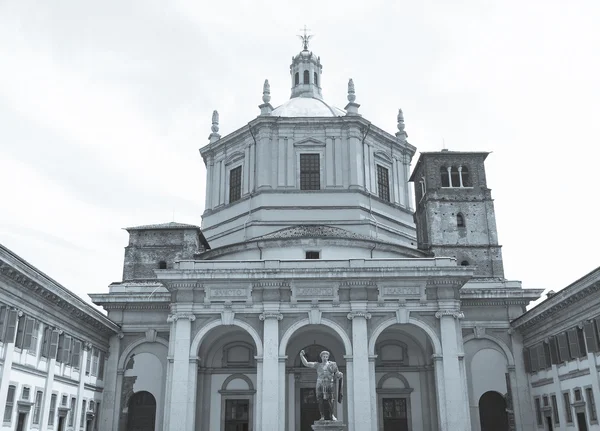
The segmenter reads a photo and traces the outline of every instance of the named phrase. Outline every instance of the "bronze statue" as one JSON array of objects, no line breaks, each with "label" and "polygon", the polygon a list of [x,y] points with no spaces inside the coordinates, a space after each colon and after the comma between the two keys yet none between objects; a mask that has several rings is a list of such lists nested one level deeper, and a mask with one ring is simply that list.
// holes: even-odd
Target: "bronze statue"
[{"label": "bronze statue", "polygon": [[[337,421],[333,411],[334,406],[335,380],[338,379],[338,387],[337,389],[338,395],[337,399],[338,403],[342,403],[343,374],[338,369],[336,362],[329,361],[329,351],[322,351],[320,354],[321,362],[308,362],[305,357],[305,353],[303,349],[300,353],[301,360],[304,366],[317,369],[316,395],[321,417],[320,420],[332,420]],[[328,409],[325,409],[326,402]]]}]

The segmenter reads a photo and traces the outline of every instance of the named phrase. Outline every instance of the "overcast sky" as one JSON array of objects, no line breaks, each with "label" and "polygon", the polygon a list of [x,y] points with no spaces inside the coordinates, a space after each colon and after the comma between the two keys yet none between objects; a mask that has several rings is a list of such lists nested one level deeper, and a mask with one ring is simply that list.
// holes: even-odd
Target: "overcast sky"
[{"label": "overcast sky", "polygon": [[522,280],[524,287],[558,290],[599,266],[598,206],[600,113],[600,1],[553,0],[375,1],[183,1],[70,0],[54,1],[4,0],[0,2],[0,242],[85,299],[90,292],[105,292],[111,282],[121,280],[123,253],[128,237],[122,227],[172,221],[200,224],[204,202],[205,170],[198,149],[208,143],[213,109],[219,110],[222,136],[242,127],[259,114],[264,78],[270,79],[273,107],[287,101],[290,92],[289,63],[300,50],[299,29],[306,24],[315,35],[310,47],[322,59],[324,100],[341,108],[345,107],[348,77],[354,79],[361,115],[376,125],[394,134],[398,107],[403,109],[410,143],[423,152],[442,149],[492,151],[487,160],[488,186],[492,189],[507,279]]}]

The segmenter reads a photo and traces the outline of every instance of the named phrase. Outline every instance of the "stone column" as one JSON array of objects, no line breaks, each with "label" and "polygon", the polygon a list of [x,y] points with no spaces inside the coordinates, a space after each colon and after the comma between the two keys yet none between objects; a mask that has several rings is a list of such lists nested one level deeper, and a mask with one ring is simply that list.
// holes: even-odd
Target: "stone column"
[{"label": "stone column", "polygon": [[[40,415],[40,431],[46,431],[48,428],[48,420],[50,408],[52,393],[52,389],[54,381],[54,375],[56,358],[47,358],[48,370],[45,383],[44,392],[44,399],[43,404]],[[58,394],[57,399],[54,407],[58,409],[60,400],[59,399],[60,394]],[[83,368],[84,367],[80,366],[81,373],[83,373]]]},{"label": "stone column", "polygon": [[[111,431],[117,429],[118,423],[118,406],[119,394],[117,391],[117,372],[120,349],[120,340],[124,337],[122,333],[111,337],[109,341],[109,351],[104,376],[104,384],[101,408],[101,412],[98,413],[100,417],[99,428],[100,431]],[[57,400],[57,407],[59,404]]]},{"label": "stone column", "polygon": [[446,410],[445,421],[445,426],[442,426],[442,430],[463,431],[471,430],[470,422],[466,412],[466,408],[468,401],[464,391],[465,387],[460,367],[459,354],[463,350],[458,347],[459,341],[458,332],[460,329],[458,322],[464,316],[462,312],[457,310],[449,310],[445,309],[435,313],[436,318],[440,319],[441,339],[443,358],[442,362]]},{"label": "stone column", "polygon": [[255,357],[257,364],[257,382],[255,402],[255,430],[262,430],[262,393],[263,383],[262,379],[263,373],[263,357]]},{"label": "stone column", "polygon": [[260,320],[264,321],[263,338],[262,389],[262,400],[261,431],[281,431],[280,425],[280,418],[283,412],[280,411],[279,376],[279,321],[283,319],[283,315],[276,311],[266,311],[259,315]]},{"label": "stone column", "polygon": [[[10,334],[7,333],[7,338],[5,342],[4,349],[5,354],[2,369],[0,384],[0,417],[3,418],[5,410],[9,384],[10,386],[10,376],[13,360],[15,336],[18,314],[22,314],[22,312],[14,310],[9,310],[7,314],[7,319],[9,327],[14,320],[14,325]],[[19,395],[15,389],[13,408],[13,414],[17,407],[17,402]]]},{"label": "stone column", "polygon": [[[87,363],[87,359],[91,352],[92,347],[91,343],[87,342],[83,346],[83,350],[81,358],[80,375],[77,392],[77,401],[75,405],[74,420],[74,429],[80,429],[79,424],[81,420],[81,415],[86,413],[82,411],[83,407],[82,403],[83,399],[83,395],[85,380],[85,368]],[[84,417],[84,424],[83,428],[85,429],[86,425],[86,421]]]},{"label": "stone column", "polygon": [[354,375],[353,358],[352,356],[345,355],[344,358],[346,362],[346,374],[344,384],[347,394],[347,402],[346,419],[348,427],[348,431],[355,431],[354,420],[354,387],[352,377]]},{"label": "stone column", "polygon": [[[523,356],[523,346],[520,333],[510,330],[508,331],[511,338],[511,346],[514,357],[515,366],[514,371],[516,381],[515,385],[512,389],[513,402],[513,406],[519,406],[513,410],[515,414],[516,429],[520,431],[536,429],[537,425],[535,421],[535,416],[533,408],[533,401],[530,396],[529,387],[529,381],[528,376],[525,370],[525,366]],[[558,402],[560,403],[562,399],[562,394],[557,393]]]},{"label": "stone column", "polygon": [[167,387],[170,387],[170,403],[166,407],[169,411],[169,420],[165,429],[169,431],[177,431],[192,430],[187,425],[189,405],[195,405],[195,391],[189,392],[189,379],[190,357],[189,353],[191,344],[191,324],[195,319],[195,314],[189,313],[177,312],[169,316],[167,321],[172,323],[170,337],[174,337],[173,350],[173,360],[171,378],[171,382],[167,382]]},{"label": "stone column", "polygon": [[376,374],[375,372],[376,364],[375,362],[378,355],[369,356],[369,367],[370,383],[371,405],[372,424],[371,431],[377,431],[378,427],[378,418],[379,420],[378,411],[378,406]]},{"label": "stone column", "polygon": [[438,431],[444,431],[448,430],[447,426],[446,415],[447,415],[445,391],[445,385],[443,365],[443,356],[440,354],[434,354],[432,357],[434,364],[435,393],[437,396],[437,411]]},{"label": "stone column", "polygon": [[368,345],[367,320],[371,318],[371,314],[364,311],[352,311],[347,316],[352,322],[353,367],[353,374],[350,378],[353,380],[353,399],[354,431],[371,431],[372,427],[371,396],[370,390],[371,386]]}]

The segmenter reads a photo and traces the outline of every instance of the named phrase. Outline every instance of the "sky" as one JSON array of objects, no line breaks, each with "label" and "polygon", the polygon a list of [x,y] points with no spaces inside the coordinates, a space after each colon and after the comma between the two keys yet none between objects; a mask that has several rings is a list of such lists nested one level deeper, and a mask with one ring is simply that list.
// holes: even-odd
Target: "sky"
[{"label": "sky", "polygon": [[204,205],[205,167],[197,150],[208,143],[213,109],[220,112],[220,132],[224,137],[258,116],[264,78],[270,81],[273,107],[289,99],[291,58],[301,50],[300,30],[305,24],[314,36],[310,47],[321,59],[323,66],[322,84],[325,101],[341,108],[345,107],[348,78],[353,78],[361,115],[379,127],[395,134],[397,108],[403,108],[409,142],[420,150],[491,151],[486,163],[488,186],[492,189],[506,278],[523,281],[523,287],[557,291],[599,266],[597,245],[600,239],[597,227],[600,118],[600,30],[600,1],[562,0],[343,1],[305,0],[300,2],[155,0],[55,1],[1,0],[0,15],[0,242],[84,299],[88,293],[107,292],[109,283],[121,280],[124,248],[129,238],[123,227],[173,221],[200,225]]}]

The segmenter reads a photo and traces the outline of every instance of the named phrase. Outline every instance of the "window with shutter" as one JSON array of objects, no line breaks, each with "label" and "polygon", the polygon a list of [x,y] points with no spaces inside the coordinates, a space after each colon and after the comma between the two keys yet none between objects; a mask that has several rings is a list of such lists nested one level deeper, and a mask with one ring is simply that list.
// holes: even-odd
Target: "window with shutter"
[{"label": "window with shutter", "polygon": [[105,362],[104,352],[100,351],[99,357],[98,376],[99,379],[103,379]]},{"label": "window with shutter", "polygon": [[568,423],[572,423],[573,419],[572,408],[570,400],[570,393],[568,392],[564,392],[563,394],[563,398],[566,416],[566,422]]},{"label": "window with shutter", "polygon": [[43,392],[41,391],[37,391],[35,397],[34,411],[32,420],[32,424],[37,425],[39,425],[40,421],[40,417],[42,406],[42,402]]},{"label": "window with shutter", "polygon": [[545,364],[545,368],[551,368],[552,361],[551,360],[550,347],[549,343],[543,342],[542,344],[543,348],[544,360]]},{"label": "window with shutter", "polygon": [[558,347],[557,341],[556,337],[550,337],[549,341],[550,349],[551,360],[552,364],[559,364],[560,362]]},{"label": "window with shutter", "polygon": [[47,358],[48,358],[49,354],[50,340],[52,332],[50,327],[46,326],[45,325],[43,332],[42,341],[41,352],[40,352],[42,357]]},{"label": "window with shutter", "polygon": [[543,343],[539,343],[536,347],[538,358],[539,369],[541,370],[547,368],[547,365],[545,359]]},{"label": "window with shutter", "polygon": [[29,353],[34,355],[37,353],[40,323],[39,321],[34,321],[33,330],[32,330],[30,342],[27,348],[29,352]]},{"label": "window with shutter", "polygon": [[49,413],[48,418],[48,426],[52,426],[54,425],[56,410],[57,394],[52,394],[51,397]]},{"label": "window with shutter", "polygon": [[531,368],[532,372],[536,372],[540,369],[537,351],[537,346],[533,346],[530,350],[530,352]]},{"label": "window with shutter", "polygon": [[72,427],[74,423],[75,408],[76,402],[76,398],[72,397],[74,398],[71,398],[69,415],[68,424],[69,427]]},{"label": "window with shutter", "polygon": [[577,327],[576,330],[578,343],[579,351],[579,357],[582,358],[586,356],[587,356],[586,351],[585,337],[584,333],[584,329],[582,328]]},{"label": "window with shutter", "polygon": [[10,423],[12,419],[12,415],[13,411],[15,394],[16,390],[16,386],[12,385],[11,384],[8,388],[7,398],[5,406],[5,411],[4,413],[3,422],[8,423]]},{"label": "window with shutter", "polygon": [[584,324],[584,330],[587,349],[587,352],[592,353],[599,351],[599,345],[597,335],[595,328],[595,321],[589,321]]},{"label": "window with shutter", "polygon": [[559,357],[561,362],[566,362],[570,360],[569,347],[567,339],[567,334],[564,332],[557,336],[557,339],[559,351]]},{"label": "window with shutter", "polygon": [[48,354],[49,359],[55,359],[57,358],[57,354],[60,336],[59,331],[57,330],[53,330],[51,334],[49,352],[49,356]]},{"label": "window with shutter", "polygon": [[4,336],[6,328],[6,323],[8,311],[8,307],[2,306],[0,308],[0,341],[4,342]]},{"label": "window with shutter", "polygon": [[532,371],[530,356],[530,349],[526,348],[523,351],[524,362],[525,366],[525,371],[529,373],[533,372]]},{"label": "window with shutter", "polygon": [[98,349],[94,348],[92,350],[92,356],[91,375],[93,376],[97,376],[98,372],[99,353]]},{"label": "window with shutter", "polygon": [[86,375],[88,375],[90,374],[91,366],[91,351],[88,350],[88,352],[86,362]]},{"label": "window with shutter", "polygon": [[34,328],[34,324],[35,322],[33,318],[27,317],[25,318],[24,333],[23,342],[21,346],[19,346],[28,349],[31,347],[32,336]]},{"label": "window with shutter", "polygon": [[81,367],[80,366],[81,343],[81,341],[77,340],[73,340],[73,346],[72,350],[71,361],[70,362],[72,367],[77,368]]},{"label": "window with shutter", "polygon": [[568,344],[569,344],[570,359],[575,359],[580,357],[579,341],[578,339],[577,328],[573,328],[567,331]]},{"label": "window with shutter", "polygon": [[557,399],[556,395],[551,395],[552,407],[552,409],[554,422],[557,426],[560,422],[559,413],[558,408]]},{"label": "window with shutter", "polygon": [[69,365],[70,363],[71,355],[72,341],[72,337],[67,335],[64,337],[62,361],[65,365]]},{"label": "window with shutter", "polygon": [[15,347],[18,348],[22,348],[24,339],[25,329],[26,320],[25,316],[20,316],[17,320],[17,327],[15,343]]},{"label": "window with shutter", "polygon": [[82,410],[80,418],[80,427],[83,427],[84,425],[84,421],[86,413],[86,402],[84,399],[82,402]]},{"label": "window with shutter", "polygon": [[6,328],[5,339],[7,343],[11,343],[15,341],[15,337],[16,329],[18,321],[18,314],[16,310],[9,310],[7,314],[7,319]]}]

